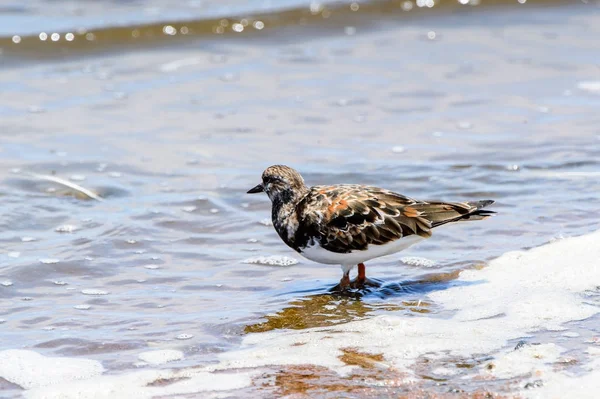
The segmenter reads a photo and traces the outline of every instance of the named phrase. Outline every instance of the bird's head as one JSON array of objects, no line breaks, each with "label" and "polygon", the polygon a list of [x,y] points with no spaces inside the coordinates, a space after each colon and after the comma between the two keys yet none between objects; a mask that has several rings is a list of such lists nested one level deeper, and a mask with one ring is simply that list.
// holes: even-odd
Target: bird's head
[{"label": "bird's head", "polygon": [[304,193],[306,189],[304,181],[301,175],[294,169],[284,165],[274,165],[267,168],[262,175],[262,182],[248,191],[249,194],[264,192],[268,195],[272,202],[279,201],[285,203],[293,201],[299,195]]}]

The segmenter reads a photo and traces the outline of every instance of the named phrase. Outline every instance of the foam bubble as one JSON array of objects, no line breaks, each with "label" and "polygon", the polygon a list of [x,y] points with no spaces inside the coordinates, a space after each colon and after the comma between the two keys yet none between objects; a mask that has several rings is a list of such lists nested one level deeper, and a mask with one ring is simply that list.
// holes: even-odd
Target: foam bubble
[{"label": "foam bubble", "polygon": [[55,258],[41,258],[43,259],[39,259],[40,263],[47,264],[55,264],[60,262],[60,260]]},{"label": "foam bubble", "polygon": [[77,228],[77,227],[73,225],[61,225],[55,228],[55,232],[64,233],[71,233],[78,229]]},{"label": "foam bubble", "polygon": [[273,226],[272,220],[268,218],[267,218],[260,220],[260,224],[267,226]]},{"label": "foam bubble", "polygon": [[400,259],[403,263],[411,266],[422,267],[431,267],[435,266],[436,262],[435,261],[420,257],[404,257]]},{"label": "foam bubble", "polygon": [[254,257],[243,260],[242,263],[249,264],[256,264],[274,266],[291,266],[297,264],[299,260],[285,256],[274,255],[266,257],[262,256]]},{"label": "foam bubble", "polygon": [[97,289],[83,289],[81,292],[82,294],[87,295],[99,296],[104,295],[108,295],[109,293],[108,291]]},{"label": "foam bubble", "polygon": [[577,87],[581,90],[593,93],[600,93],[600,81],[582,81],[577,84]]}]

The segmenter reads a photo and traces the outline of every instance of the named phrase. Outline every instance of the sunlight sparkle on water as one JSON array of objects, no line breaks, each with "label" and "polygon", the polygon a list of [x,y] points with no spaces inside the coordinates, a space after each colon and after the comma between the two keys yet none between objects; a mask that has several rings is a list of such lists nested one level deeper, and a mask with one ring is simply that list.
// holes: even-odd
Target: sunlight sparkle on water
[{"label": "sunlight sparkle on water", "polygon": [[163,27],[163,32],[165,35],[169,35],[172,36],[177,34],[177,30],[172,26],[171,25],[167,25]]},{"label": "sunlight sparkle on water", "polygon": [[421,8],[424,7],[431,8],[435,6],[435,4],[434,0],[417,0],[416,3],[417,6]]},{"label": "sunlight sparkle on water", "polygon": [[317,2],[311,2],[309,7],[312,14],[317,14],[323,10],[323,5]]}]

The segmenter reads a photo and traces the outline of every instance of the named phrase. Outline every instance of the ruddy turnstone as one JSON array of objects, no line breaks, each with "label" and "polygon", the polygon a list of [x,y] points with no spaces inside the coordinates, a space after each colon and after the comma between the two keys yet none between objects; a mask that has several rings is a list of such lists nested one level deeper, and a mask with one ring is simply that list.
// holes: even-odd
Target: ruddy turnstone
[{"label": "ruddy turnstone", "polygon": [[[287,166],[274,164],[262,173],[262,182],[247,192],[252,193],[266,192],[272,203],[272,219],[275,230],[286,244],[306,258],[319,263],[341,265],[343,273],[339,288],[358,287],[364,285],[366,277],[364,262],[369,260],[401,251],[432,235],[432,229],[445,224],[466,220],[481,220],[496,213],[482,209],[495,202],[491,200],[455,203],[419,201],[391,191],[375,187],[352,184],[307,187],[300,173]],[[351,282],[348,273],[358,265],[358,277]]]}]

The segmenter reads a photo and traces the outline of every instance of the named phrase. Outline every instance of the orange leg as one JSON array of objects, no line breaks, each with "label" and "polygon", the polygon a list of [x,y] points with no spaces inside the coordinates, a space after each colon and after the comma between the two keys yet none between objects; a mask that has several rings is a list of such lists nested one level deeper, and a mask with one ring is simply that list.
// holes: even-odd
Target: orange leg
[{"label": "orange leg", "polygon": [[366,279],[366,269],[364,264],[363,263],[359,263],[358,266],[358,275],[357,279],[360,284],[364,284],[364,283]]},{"label": "orange leg", "polygon": [[344,274],[341,280],[340,279],[340,284],[339,286],[341,290],[344,290],[349,287],[351,282],[350,283],[349,273],[344,273]]}]

